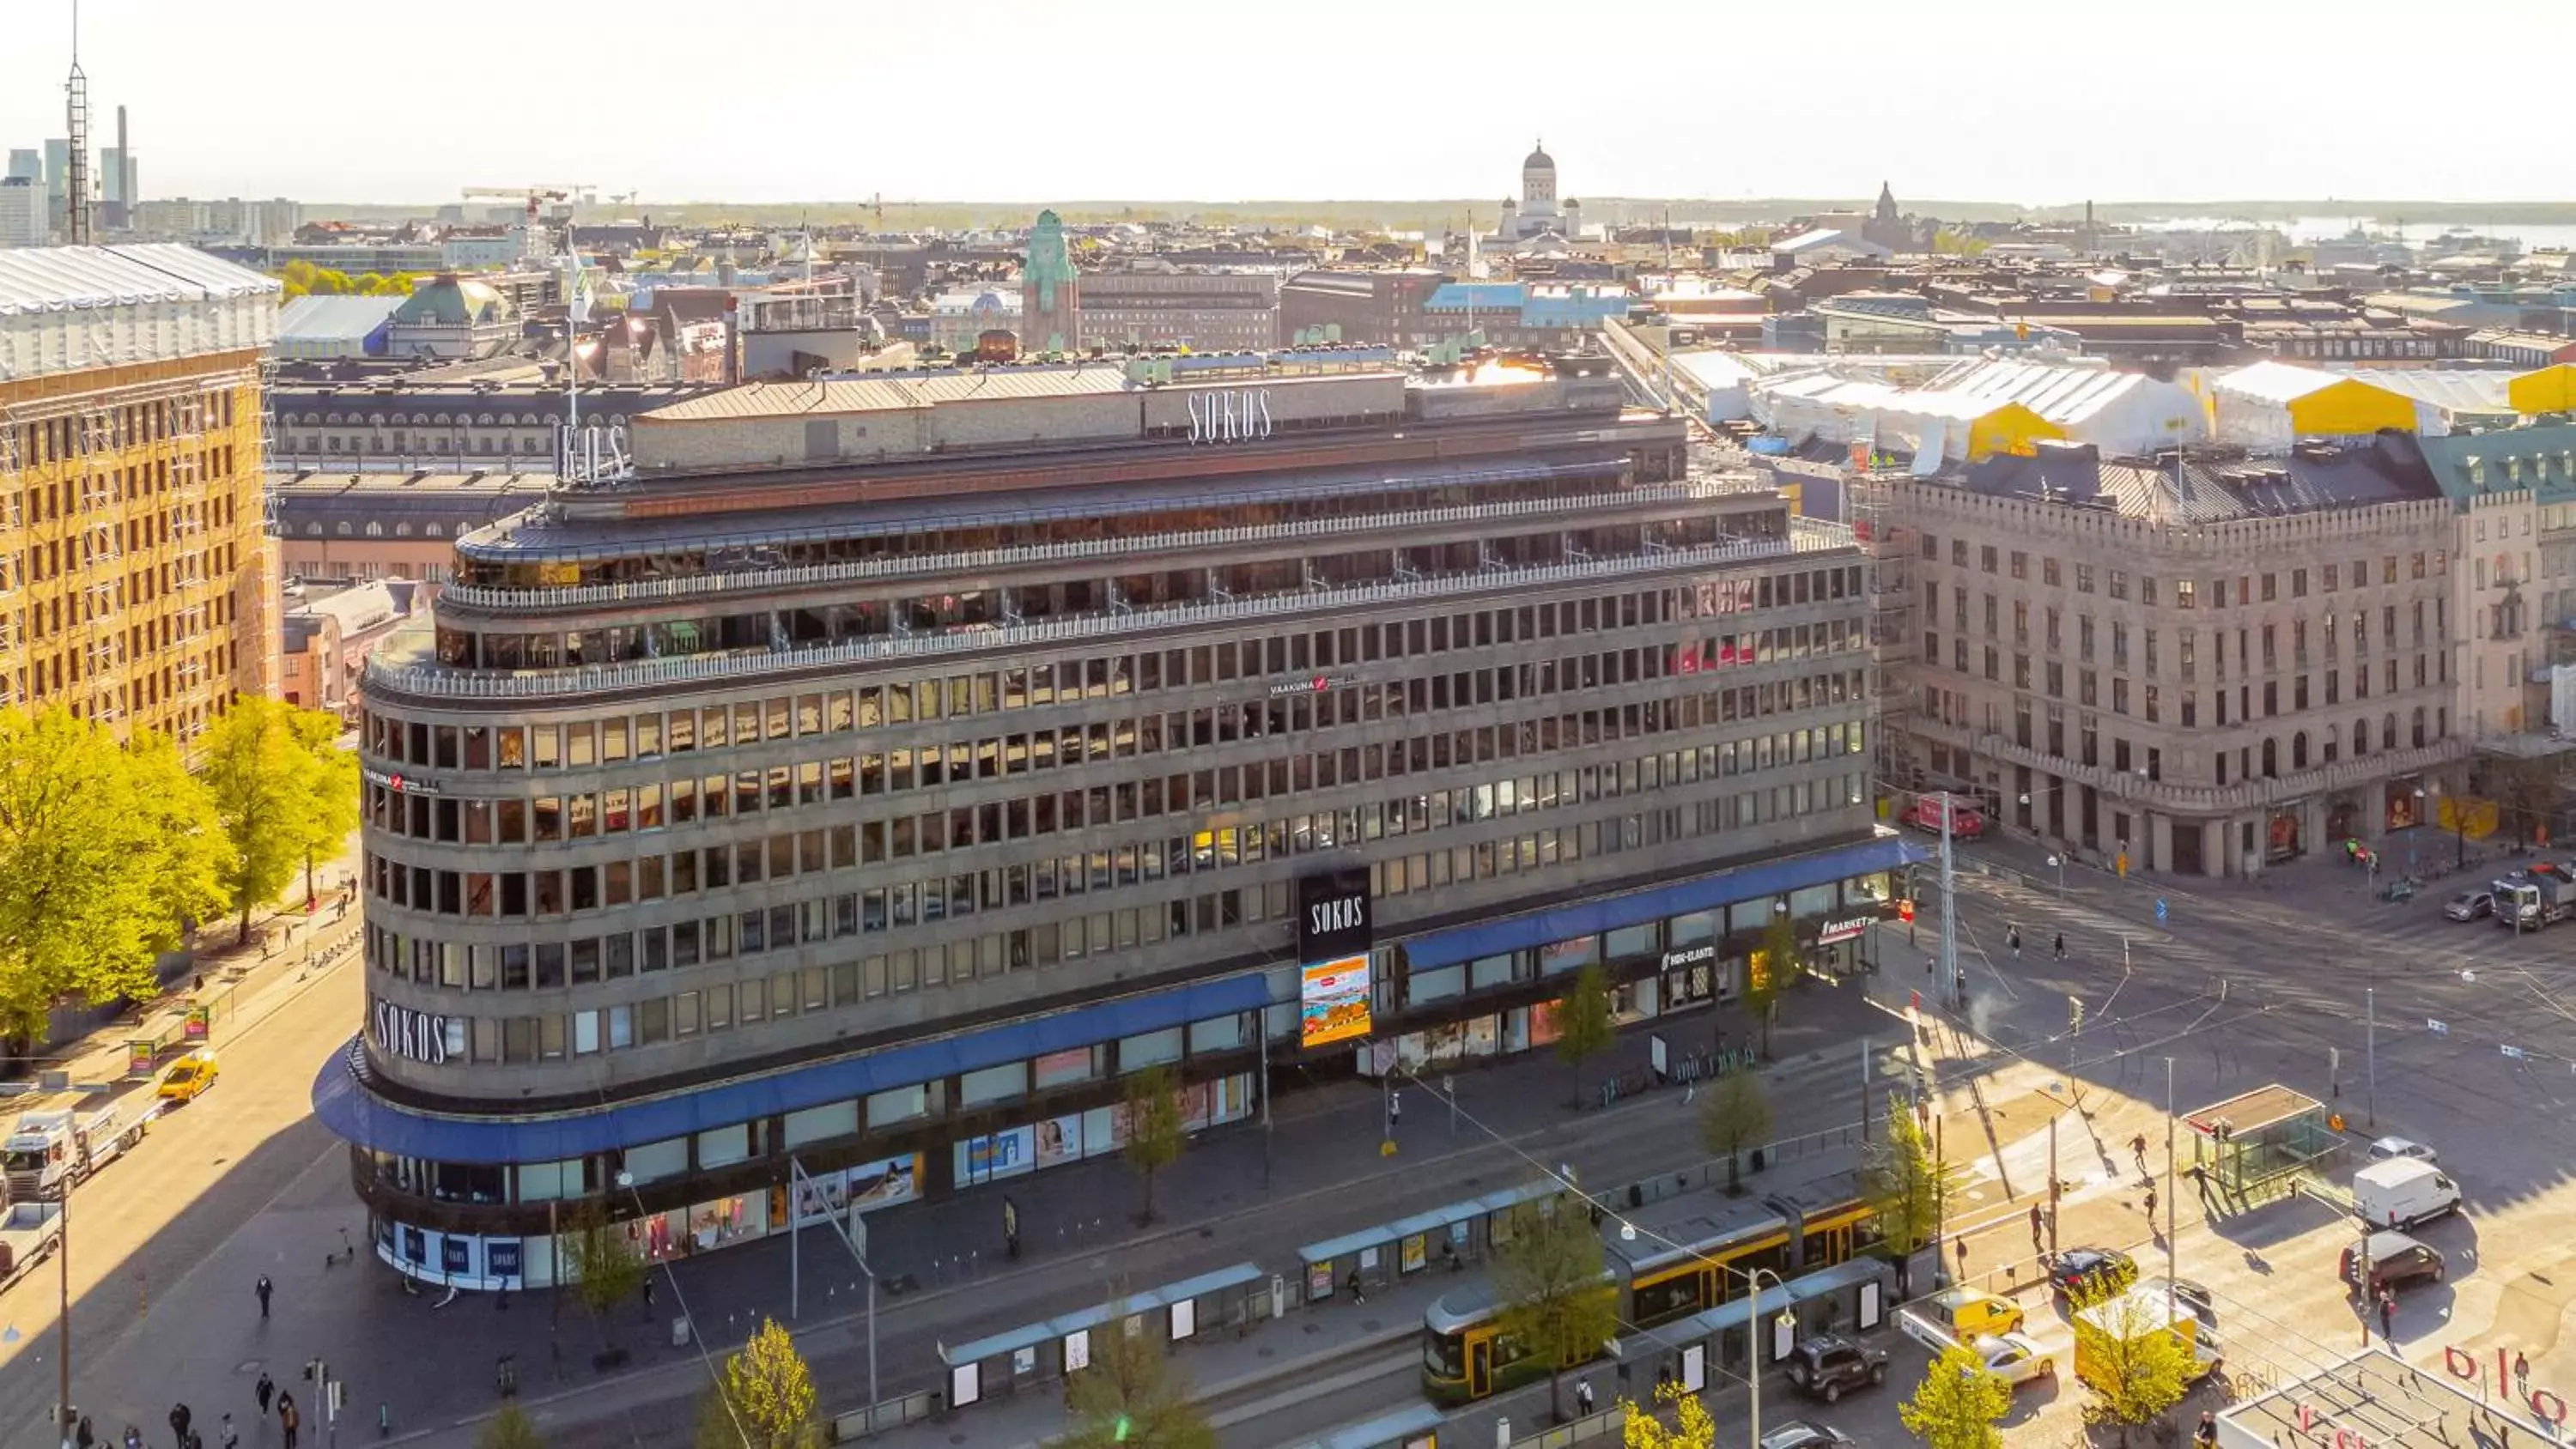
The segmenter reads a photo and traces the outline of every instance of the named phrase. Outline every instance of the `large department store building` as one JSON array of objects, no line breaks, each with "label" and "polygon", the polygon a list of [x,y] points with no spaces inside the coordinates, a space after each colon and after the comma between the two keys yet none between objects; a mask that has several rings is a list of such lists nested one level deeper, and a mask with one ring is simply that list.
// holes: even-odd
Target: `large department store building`
[{"label": "large department store building", "polygon": [[1605,361],[1579,357],[1422,372],[1383,350],[1337,348],[747,386],[636,417],[633,467],[462,538],[429,635],[371,659],[365,683],[367,1022],[315,1084],[316,1110],[347,1141],[386,1262],[473,1288],[548,1284],[564,1209],[606,1195],[654,1253],[700,1252],[823,1213],[937,1195],[1119,1149],[1127,1073],[1173,1067],[1194,1129],[1257,1116],[1267,1081],[1504,1055],[1545,1045],[1570,971],[1603,962],[1624,1020],[1700,1013],[1739,990],[1766,921],[1786,911],[1820,969],[1849,970],[1907,849],[1872,824],[1864,729],[1871,703],[1861,558],[1845,531],[1796,520],[1774,492],[1689,478],[1682,421],[1627,407]]}]

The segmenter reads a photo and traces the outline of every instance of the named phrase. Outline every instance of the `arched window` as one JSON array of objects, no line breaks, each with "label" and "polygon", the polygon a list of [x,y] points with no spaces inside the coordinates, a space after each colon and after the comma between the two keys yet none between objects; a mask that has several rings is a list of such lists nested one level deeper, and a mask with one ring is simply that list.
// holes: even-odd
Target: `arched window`
[{"label": "arched window", "polygon": [[2275,739],[2268,737],[2262,742],[2261,753],[2261,772],[2266,778],[2278,777],[2277,743]]},{"label": "arched window", "polygon": [[2292,742],[2292,770],[2303,770],[2308,767],[2309,741],[2307,733],[2303,730],[2295,733]]},{"label": "arched window", "polygon": [[413,530],[411,523],[404,521],[397,523],[394,532],[397,538],[406,538],[412,536]]},{"label": "arched window", "polygon": [[2370,742],[2368,720],[2364,718],[2354,722],[2352,751],[2356,759],[2369,754]]},{"label": "arched window", "polygon": [[2397,749],[2397,717],[2392,710],[2384,715],[2381,738],[2381,749],[2386,750]]},{"label": "arched window", "polygon": [[371,521],[366,525],[365,534],[370,537],[383,537],[383,525],[377,521]]},{"label": "arched window", "polygon": [[2427,743],[2426,732],[2426,708],[2420,705],[2413,708],[2411,721],[2412,747],[2421,748]]},{"label": "arched window", "polygon": [[335,530],[336,535],[344,537],[352,536],[354,532],[352,524],[344,519],[338,523]]},{"label": "arched window", "polygon": [[443,525],[435,521],[424,524],[424,536],[432,538],[439,538],[445,536],[445,531]]},{"label": "arched window", "polygon": [[316,521],[308,524],[307,531],[308,536],[317,537],[323,536],[325,531],[322,523]]}]

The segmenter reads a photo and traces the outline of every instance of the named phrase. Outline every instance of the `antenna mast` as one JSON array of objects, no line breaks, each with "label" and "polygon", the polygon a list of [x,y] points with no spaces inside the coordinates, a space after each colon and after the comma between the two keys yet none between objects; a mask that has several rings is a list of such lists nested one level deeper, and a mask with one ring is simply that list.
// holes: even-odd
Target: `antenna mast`
[{"label": "antenna mast", "polygon": [[70,245],[82,246],[92,244],[89,198],[88,131],[87,79],[78,61],[79,0],[72,0],[72,62],[67,81],[68,178],[66,187],[67,239]]}]

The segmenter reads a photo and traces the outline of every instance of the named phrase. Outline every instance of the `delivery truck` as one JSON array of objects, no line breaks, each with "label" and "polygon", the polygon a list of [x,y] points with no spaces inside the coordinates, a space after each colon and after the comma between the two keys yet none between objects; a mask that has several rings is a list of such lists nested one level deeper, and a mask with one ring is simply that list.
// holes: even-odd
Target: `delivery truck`
[{"label": "delivery truck", "polygon": [[63,1094],[24,1105],[5,1145],[5,1172],[11,1203],[60,1199],[74,1186],[141,1141],[157,1102],[146,1094],[111,1099],[87,1094]]},{"label": "delivery truck", "polygon": [[2160,1286],[2139,1285],[2076,1313],[2074,1363],[2077,1377],[2098,1388],[2113,1392],[2124,1374],[2121,1359],[2127,1345],[2148,1334],[2169,1334],[2178,1340],[2192,1357],[2190,1375],[2195,1381],[2219,1369],[2222,1357],[2216,1341],[2204,1338],[2192,1309]]},{"label": "delivery truck", "polygon": [[2394,1157],[2357,1169],[2353,1183],[2354,1214],[2374,1229],[2409,1229],[2460,1209],[2463,1198],[2458,1186],[2432,1162],[2410,1157]]},{"label": "delivery truck", "polygon": [[29,1201],[12,1204],[0,1221],[0,1289],[5,1289],[59,1249],[63,1228],[63,1206],[58,1202]]},{"label": "delivery truck", "polygon": [[2536,930],[2576,915],[2576,872],[2565,865],[2541,861],[2526,870],[2516,871],[2491,883],[2495,903],[2493,918],[2499,926],[2517,931]]}]

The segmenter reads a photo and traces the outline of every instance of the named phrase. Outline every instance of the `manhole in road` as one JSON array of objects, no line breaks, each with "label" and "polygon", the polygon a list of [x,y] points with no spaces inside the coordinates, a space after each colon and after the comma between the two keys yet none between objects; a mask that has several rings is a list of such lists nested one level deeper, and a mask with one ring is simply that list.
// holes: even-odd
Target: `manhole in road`
[{"label": "manhole in road", "polygon": [[257,1372],[264,1361],[257,1358],[238,1362],[235,1369],[236,1375],[247,1375]]}]

